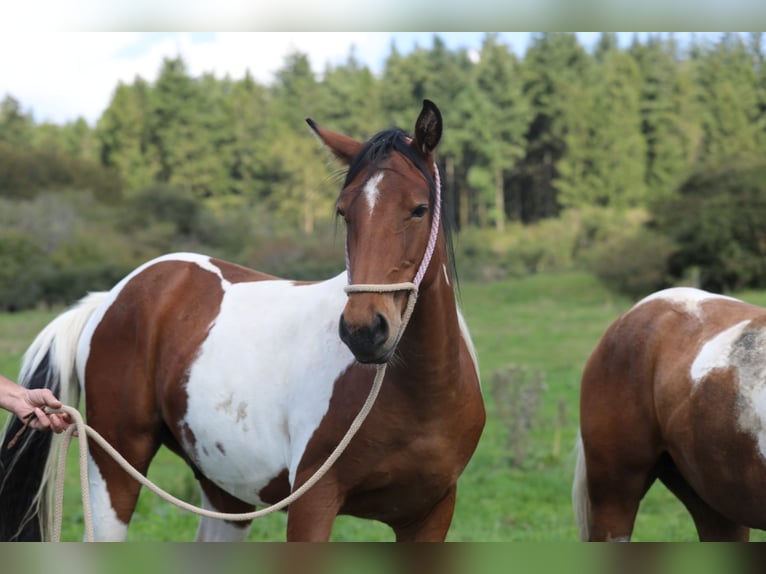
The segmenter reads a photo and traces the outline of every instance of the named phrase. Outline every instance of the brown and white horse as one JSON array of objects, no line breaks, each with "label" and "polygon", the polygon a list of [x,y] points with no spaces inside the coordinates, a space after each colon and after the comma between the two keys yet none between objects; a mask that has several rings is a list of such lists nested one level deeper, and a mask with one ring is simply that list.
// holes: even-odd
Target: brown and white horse
[{"label": "brown and white horse", "polygon": [[664,483],[689,510],[701,540],[748,540],[750,528],[766,529],[766,309],[731,298],[691,288],[674,288],[655,293],[642,300],[610,326],[588,360],[582,379],[580,412],[581,437],[573,487],[573,502],[583,540],[630,540],[640,500],[657,478]]},{"label": "brown and white horse", "polygon": [[[486,421],[474,349],[456,302],[449,239],[438,217],[441,201],[434,151],[442,135],[442,118],[434,103],[425,100],[412,137],[397,129],[382,131],[365,144],[308,122],[319,138],[349,170],[336,205],[347,225],[347,269],[336,277],[316,284],[282,280],[227,262],[198,254],[176,253],[143,264],[107,293],[92,294],[53,321],[37,338],[25,356],[19,381],[25,386],[50,386],[72,405],[82,392],[88,422],[144,474],[162,444],[178,454],[193,470],[201,486],[203,507],[225,512],[249,512],[256,506],[279,501],[308,479],[340,441],[370,391],[375,371],[369,364],[390,362],[376,404],[345,452],[324,477],[288,509],[287,540],[321,541],[329,538],[336,515],[342,513],[382,521],[394,530],[397,540],[444,540],[453,517],[457,480],[474,452]],[[45,514],[38,491],[49,475],[43,474],[51,433],[28,432],[25,445],[2,449],[2,490],[0,494],[0,536],[4,539],[40,539],[38,517]],[[96,540],[124,540],[140,487],[95,445],[89,463]],[[407,299],[407,292],[345,293],[347,283],[388,284],[419,281],[417,305],[397,347],[395,337]],[[248,535],[250,523],[202,518],[197,540],[244,540]],[[7,430],[5,443],[20,428],[17,420]]]}]

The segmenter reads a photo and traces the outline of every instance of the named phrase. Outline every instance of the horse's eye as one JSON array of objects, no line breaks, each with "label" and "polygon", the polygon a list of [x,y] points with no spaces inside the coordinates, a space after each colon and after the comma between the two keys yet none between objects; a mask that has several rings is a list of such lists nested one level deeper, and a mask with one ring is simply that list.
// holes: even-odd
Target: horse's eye
[{"label": "horse's eye", "polygon": [[337,216],[345,219],[346,215],[344,210],[338,207],[337,209],[336,207],[336,214]]},{"label": "horse's eye", "polygon": [[428,205],[424,204],[417,206],[411,213],[412,217],[415,218],[422,218],[428,211]]}]

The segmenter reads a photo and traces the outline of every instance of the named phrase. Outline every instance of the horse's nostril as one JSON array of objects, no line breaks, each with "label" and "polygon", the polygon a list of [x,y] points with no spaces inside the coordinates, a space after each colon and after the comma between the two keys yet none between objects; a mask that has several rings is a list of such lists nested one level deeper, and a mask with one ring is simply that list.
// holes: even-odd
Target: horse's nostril
[{"label": "horse's nostril", "polygon": [[382,345],[388,339],[389,329],[387,321],[384,316],[379,313],[376,313],[375,319],[371,328],[371,338],[374,345]]},{"label": "horse's nostril", "polygon": [[346,322],[345,317],[341,314],[339,322],[339,335],[342,341],[347,343],[350,335],[350,331],[347,323]]}]

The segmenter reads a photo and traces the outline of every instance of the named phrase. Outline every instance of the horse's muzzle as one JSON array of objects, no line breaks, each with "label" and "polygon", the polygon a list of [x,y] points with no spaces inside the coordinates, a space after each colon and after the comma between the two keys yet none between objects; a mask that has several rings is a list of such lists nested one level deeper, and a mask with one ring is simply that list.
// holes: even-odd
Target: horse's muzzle
[{"label": "horse's muzzle", "polygon": [[389,340],[390,330],[387,320],[379,313],[375,313],[372,321],[368,324],[352,326],[347,323],[345,318],[342,314],[339,321],[339,334],[341,339],[348,347],[360,363],[377,364],[387,363],[394,349],[387,346]]}]

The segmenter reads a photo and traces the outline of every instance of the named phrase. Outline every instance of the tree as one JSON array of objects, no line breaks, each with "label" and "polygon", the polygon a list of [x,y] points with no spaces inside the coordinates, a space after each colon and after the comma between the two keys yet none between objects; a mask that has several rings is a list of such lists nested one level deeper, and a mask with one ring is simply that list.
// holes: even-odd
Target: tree
[{"label": "tree", "polygon": [[110,103],[98,121],[96,128],[96,136],[100,146],[100,155],[102,164],[116,168],[125,183],[125,190],[128,195],[134,194],[151,185],[160,170],[159,161],[156,151],[150,144],[150,126],[152,110],[150,100],[150,89],[147,83],[139,77],[129,86],[120,82],[113,93]]},{"label": "tree", "polygon": [[697,80],[701,89],[700,97],[703,110],[702,125],[704,131],[703,150],[701,160],[707,162],[720,162],[725,160],[755,153],[761,139],[759,119],[759,80],[755,71],[753,58],[739,34],[726,33],[699,62]]},{"label": "tree", "polygon": [[10,95],[6,95],[0,104],[0,141],[6,142],[13,145],[30,145],[34,123],[30,115],[23,112],[19,101]]},{"label": "tree", "polygon": [[640,100],[643,136],[646,143],[646,165],[645,178],[648,202],[664,197],[673,192],[699,158],[701,152],[702,132],[699,114],[697,87],[694,80],[695,61],[681,58],[677,44],[672,36],[665,39],[652,35],[644,45],[634,44],[629,51],[638,64],[642,80]]},{"label": "tree", "polygon": [[678,278],[698,270],[701,287],[715,291],[734,290],[766,286],[766,232],[762,223],[766,217],[766,165],[761,158],[754,160],[741,159],[698,170],[686,180],[675,195],[657,203],[653,210],[653,226],[676,242],[678,249],[670,260],[670,270]]},{"label": "tree", "polygon": [[[488,106],[487,113],[484,117],[488,131],[479,141],[482,145],[482,152],[490,172],[493,186],[494,208],[492,212],[496,230],[503,231],[509,210],[506,204],[506,180],[515,170],[518,162],[524,156],[526,143],[524,137],[532,117],[531,109],[522,92],[523,86],[520,80],[520,66],[517,59],[507,46],[500,43],[496,34],[487,34],[484,39],[476,68],[476,80],[480,92],[486,96]],[[512,208],[518,217],[521,207],[515,204]]]},{"label": "tree", "polygon": [[534,36],[525,57],[522,69],[524,81],[524,93],[533,107],[534,115],[526,134],[526,154],[523,162],[522,189],[526,209],[522,216],[524,222],[558,215],[561,208],[559,197],[560,161],[573,147],[567,140],[575,143],[584,140],[584,135],[576,131],[584,129],[583,117],[587,117],[587,111],[581,107],[588,98],[572,97],[573,93],[583,93],[583,80],[589,76],[590,59],[573,34],[553,33],[547,32]]},{"label": "tree", "polygon": [[268,89],[254,81],[248,70],[243,79],[233,84],[223,104],[227,117],[226,123],[229,127],[232,140],[229,158],[230,189],[232,194],[253,202],[268,195],[271,186],[270,177],[270,149],[272,141],[277,135],[273,127],[276,122],[272,120],[270,110],[272,106],[272,98]]},{"label": "tree", "polygon": [[[566,133],[567,153],[561,160],[560,172],[562,177],[558,185],[560,189],[559,201],[565,207],[605,206],[622,208],[639,206],[645,199],[645,142],[641,129],[641,119],[639,103],[640,79],[638,68],[631,56],[615,49],[600,53],[601,63],[592,72],[591,86],[586,92],[583,85],[575,94],[587,93],[587,102],[579,102],[588,113],[570,118],[570,125],[578,127]],[[588,119],[588,126],[580,125],[583,117]],[[577,102],[576,95],[572,95],[573,102]]]},{"label": "tree", "polygon": [[[412,109],[420,105],[423,99],[429,96],[426,87],[428,71],[426,60],[426,51],[418,46],[407,56],[402,56],[392,42],[391,51],[385,62],[380,87],[382,110],[388,124],[406,129],[411,129],[408,124],[412,122]],[[443,107],[442,102],[436,102],[439,107]]]},{"label": "tree", "polygon": [[371,131],[385,127],[385,123],[381,107],[379,84],[369,68],[360,64],[352,48],[345,63],[339,66],[329,67],[325,70],[322,81],[318,88],[320,95],[321,106],[317,111],[317,121],[349,136],[358,139],[366,139],[372,135]]},{"label": "tree", "polygon": [[226,193],[225,162],[219,148],[220,141],[216,139],[223,120],[222,108],[216,82],[207,75],[197,82],[188,75],[185,63],[179,58],[165,60],[151,95],[150,143],[156,149],[159,162],[159,171],[155,176],[155,180],[189,189],[196,197],[205,198]]}]

